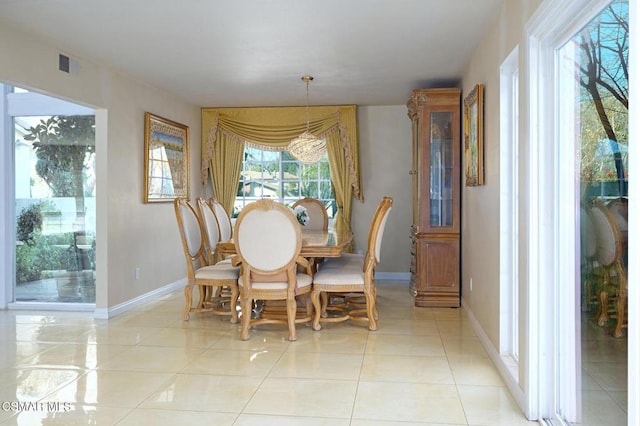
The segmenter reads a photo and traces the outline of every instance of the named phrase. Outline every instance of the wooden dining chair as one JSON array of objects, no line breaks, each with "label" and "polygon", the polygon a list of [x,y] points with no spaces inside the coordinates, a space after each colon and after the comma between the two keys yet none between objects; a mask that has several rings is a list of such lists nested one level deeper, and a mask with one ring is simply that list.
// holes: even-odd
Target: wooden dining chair
[{"label": "wooden dining chair", "polygon": [[[218,228],[218,235],[219,241],[229,241],[232,237],[232,224],[230,216],[222,204],[216,198],[212,197],[206,200],[206,202],[214,213]],[[226,260],[216,252],[215,252],[212,260],[215,262]],[[222,287],[215,288],[215,294],[212,296],[218,297],[222,296]],[[207,293],[206,298],[208,299],[212,297],[208,292],[210,290],[206,290]]]},{"label": "wooden dining chair", "polygon": [[591,311],[593,307],[598,305],[598,296],[594,291],[594,286],[596,283],[599,267],[596,255],[597,253],[597,240],[596,231],[589,210],[589,206],[585,204],[581,204],[580,208],[581,248],[581,265],[583,289],[582,287],[583,294],[582,309],[585,311]]},{"label": "wooden dining chair", "polygon": [[305,226],[306,229],[313,230],[328,230],[328,215],[324,203],[317,199],[306,197],[296,201],[292,206],[294,209],[298,206],[302,206],[306,208],[309,219],[309,221]]},{"label": "wooden dining chair", "polygon": [[[232,266],[231,263],[226,262],[209,265],[207,261],[207,255],[205,249],[205,239],[202,221],[191,204],[184,198],[176,198],[173,203],[186,262],[187,272],[187,283],[184,290],[185,298],[185,307],[183,311],[183,320],[188,321],[192,312],[203,312],[210,311],[218,315],[231,316],[231,322],[237,322],[237,313],[234,303],[232,306],[228,298],[214,298],[205,302],[205,287],[229,287],[237,300],[237,283],[239,275],[239,267]],[[193,289],[198,286],[200,299],[194,308],[193,304]]]},{"label": "wooden dining chair", "polygon": [[[380,260],[382,238],[393,201],[392,197],[383,197],[378,206],[373,216],[369,232],[367,250],[363,256],[357,255],[350,255],[329,259],[322,263],[313,278],[312,302],[314,307],[313,329],[317,331],[321,329],[321,322],[337,322],[349,320],[368,321],[369,330],[375,331],[377,327],[378,314],[376,304],[376,289],[374,275],[376,266]],[[332,316],[322,317],[327,308],[321,304],[321,297],[322,293],[363,293],[365,301],[365,308],[344,308],[339,316]]]},{"label": "wooden dining chair", "polygon": [[[626,320],[627,292],[627,273],[623,265],[623,241],[616,219],[610,211],[601,201],[594,199],[591,203],[590,214],[596,234],[596,257],[600,267],[601,279],[596,287],[599,297],[598,325],[604,326],[610,316],[616,318],[616,325],[612,335],[616,337],[622,337],[622,328],[627,326]],[[609,306],[611,301],[614,306]]]},{"label": "wooden dining chair", "polygon": [[[302,244],[301,228],[296,218],[290,209],[282,204],[266,199],[262,199],[247,205],[241,212],[237,219],[234,230],[234,239],[237,253],[242,264],[242,271],[238,281],[242,316],[241,321],[242,325],[240,338],[246,341],[249,337],[249,328],[260,324],[283,323],[288,325],[290,341],[296,341],[296,323],[311,322],[311,308],[310,297],[312,278],[308,261],[299,256]],[[258,316],[252,319],[252,307],[255,300],[286,300],[286,319]],[[305,297],[306,315],[300,318],[296,317],[298,295]],[[307,273],[296,272],[298,263],[306,267]]]},{"label": "wooden dining chair", "polygon": [[[202,197],[197,197],[196,203],[200,217],[203,226],[205,250],[208,265],[217,263],[216,252],[217,245],[220,240],[220,230],[217,217],[216,216],[211,205]],[[226,263],[231,262],[229,258]]]},{"label": "wooden dining chair", "polygon": [[[206,253],[208,265],[221,264],[227,264],[231,267],[232,261],[231,257],[219,260],[216,254],[216,248],[220,238],[219,222],[213,210],[212,204],[200,197],[196,199],[197,206],[203,228],[205,253]],[[237,285],[237,279],[229,286],[205,287],[201,295],[202,299],[200,303],[204,303],[204,301],[211,302],[212,298],[216,297],[223,301],[224,297],[229,299],[230,306],[236,307],[238,300],[239,291]],[[238,322],[237,312],[232,312],[232,317],[231,322],[234,323]],[[215,294],[210,293],[215,288]]]},{"label": "wooden dining chair", "polygon": [[212,197],[207,200],[207,202],[210,206],[214,213],[218,223],[219,231],[219,237],[220,241],[229,241],[232,237],[232,225],[230,216],[222,204],[217,199]]}]

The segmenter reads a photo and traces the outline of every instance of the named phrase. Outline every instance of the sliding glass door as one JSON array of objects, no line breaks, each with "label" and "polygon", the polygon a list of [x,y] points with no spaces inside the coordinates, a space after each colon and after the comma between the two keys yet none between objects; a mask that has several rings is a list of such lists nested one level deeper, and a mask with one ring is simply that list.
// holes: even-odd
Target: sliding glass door
[{"label": "sliding glass door", "polygon": [[15,219],[15,275],[13,301],[21,303],[37,302],[95,304],[95,231],[96,225],[95,124],[93,110],[16,88],[7,97],[14,144]]},{"label": "sliding glass door", "polygon": [[633,161],[637,139],[632,136],[629,108],[633,106],[629,80],[633,80],[632,66],[637,49],[630,49],[633,42],[633,3],[626,0],[547,0],[527,26],[527,80],[529,99],[526,124],[530,155],[528,159],[529,239],[529,279],[537,286],[529,288],[528,382],[532,384],[527,401],[534,415],[545,419],[549,424],[602,425],[637,424],[638,412],[637,385],[633,371],[637,371],[638,335],[632,332],[639,304],[633,298],[635,266],[627,260],[633,256],[637,235],[630,231],[636,226],[633,211]]},{"label": "sliding glass door", "polygon": [[576,131],[575,158],[579,158],[579,164],[575,172],[575,181],[580,182],[576,205],[578,209],[580,250],[579,265],[579,287],[576,291],[575,306],[580,306],[580,333],[577,337],[579,385],[576,389],[580,400],[574,423],[587,425],[606,424],[611,426],[627,424],[627,394],[628,360],[627,356],[628,282],[628,222],[633,219],[628,215],[628,178],[630,174],[628,158],[629,90],[629,0],[614,0],[579,31],[559,51],[560,57],[570,58],[571,68],[560,68],[559,81],[568,81],[575,88],[571,113]]}]

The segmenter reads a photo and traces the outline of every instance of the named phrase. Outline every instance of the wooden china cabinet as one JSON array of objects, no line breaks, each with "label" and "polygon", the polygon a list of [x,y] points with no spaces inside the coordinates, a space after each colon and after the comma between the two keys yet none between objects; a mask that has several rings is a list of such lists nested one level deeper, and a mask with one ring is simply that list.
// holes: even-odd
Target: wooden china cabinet
[{"label": "wooden china cabinet", "polygon": [[456,88],[414,89],[408,104],[408,114],[412,124],[412,187],[413,223],[411,229],[412,248],[411,275],[411,291],[415,298],[415,305],[422,307],[460,307],[460,187],[461,183],[460,110],[461,90]]}]

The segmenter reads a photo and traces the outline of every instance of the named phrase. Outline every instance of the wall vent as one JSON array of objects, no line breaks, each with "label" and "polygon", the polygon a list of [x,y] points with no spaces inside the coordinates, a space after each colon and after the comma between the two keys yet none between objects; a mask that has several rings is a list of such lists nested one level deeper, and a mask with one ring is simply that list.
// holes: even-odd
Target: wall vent
[{"label": "wall vent", "polygon": [[70,58],[67,56],[63,54],[59,54],[59,70],[63,72],[68,73],[70,72]]}]

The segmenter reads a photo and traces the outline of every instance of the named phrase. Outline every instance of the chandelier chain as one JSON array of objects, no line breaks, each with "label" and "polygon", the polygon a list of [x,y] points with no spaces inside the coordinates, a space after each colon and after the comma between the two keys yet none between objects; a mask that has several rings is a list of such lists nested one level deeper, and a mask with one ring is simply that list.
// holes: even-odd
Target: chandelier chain
[{"label": "chandelier chain", "polygon": [[309,102],[309,82],[313,80],[313,77],[306,75],[301,78],[306,84],[306,131],[296,138],[292,140],[288,146],[288,149],[293,156],[300,161],[306,164],[311,164],[316,162],[322,158],[326,152],[326,143],[324,139],[321,139],[310,133]]}]

